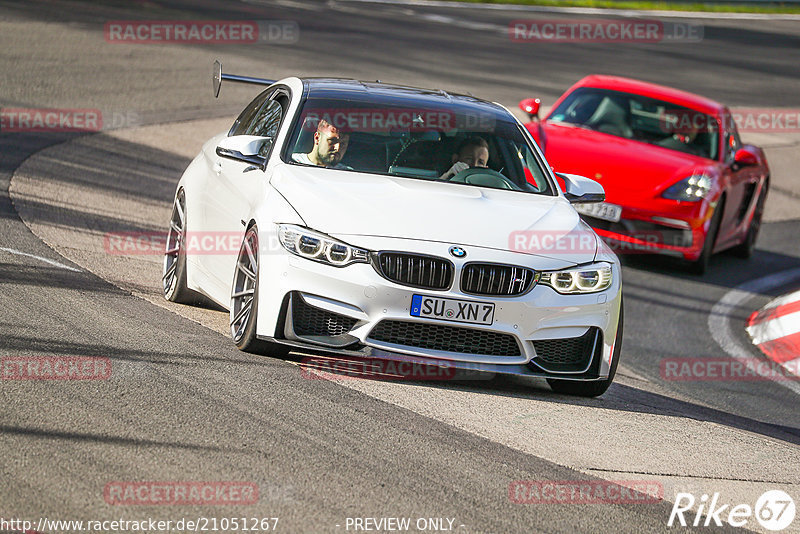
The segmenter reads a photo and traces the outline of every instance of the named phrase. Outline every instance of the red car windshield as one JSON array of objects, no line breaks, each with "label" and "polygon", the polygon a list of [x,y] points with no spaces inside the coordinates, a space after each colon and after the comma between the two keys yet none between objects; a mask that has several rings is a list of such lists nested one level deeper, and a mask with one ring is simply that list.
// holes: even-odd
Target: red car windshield
[{"label": "red car windshield", "polygon": [[604,89],[581,87],[570,93],[548,117],[549,121],[571,124],[615,136],[656,145],[661,147],[715,160],[718,156],[719,142],[719,126],[715,117],[665,101],[634,94]]}]

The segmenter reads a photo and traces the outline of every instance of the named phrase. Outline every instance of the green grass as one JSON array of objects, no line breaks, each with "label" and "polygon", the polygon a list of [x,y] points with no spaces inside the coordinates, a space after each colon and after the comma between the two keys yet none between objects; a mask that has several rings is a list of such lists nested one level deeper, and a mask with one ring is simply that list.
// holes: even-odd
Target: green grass
[{"label": "green grass", "polygon": [[450,0],[454,1],[463,1],[475,3],[485,3],[569,7],[581,7],[650,10],[661,10],[707,12],[758,13],[785,14],[800,14],[800,4],[796,3],[772,2],[766,5],[762,4],[755,5],[738,3],[734,4],[693,2],[683,2],[648,0],[556,0]]}]

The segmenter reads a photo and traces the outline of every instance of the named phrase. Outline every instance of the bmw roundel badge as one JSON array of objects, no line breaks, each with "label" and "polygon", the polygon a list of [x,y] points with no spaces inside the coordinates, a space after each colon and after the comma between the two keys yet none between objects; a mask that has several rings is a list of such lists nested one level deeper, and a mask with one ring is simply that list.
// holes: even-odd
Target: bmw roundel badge
[{"label": "bmw roundel badge", "polygon": [[466,250],[458,246],[454,246],[450,247],[449,251],[451,255],[457,258],[461,258],[465,257],[467,253]]}]

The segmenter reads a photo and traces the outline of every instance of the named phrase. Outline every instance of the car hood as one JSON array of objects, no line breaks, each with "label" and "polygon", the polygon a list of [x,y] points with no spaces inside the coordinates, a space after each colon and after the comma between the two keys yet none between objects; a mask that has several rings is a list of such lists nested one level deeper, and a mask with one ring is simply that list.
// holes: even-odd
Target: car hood
[{"label": "car hood", "polygon": [[295,209],[309,227],[334,236],[370,236],[411,239],[490,248],[560,259],[574,264],[592,261],[597,253],[596,236],[580,219],[565,198],[528,194],[440,182],[281,164],[274,169],[271,183]]},{"label": "car hood", "polygon": [[620,203],[623,198],[631,194],[638,196],[655,196],[671,185],[695,172],[699,173],[715,165],[712,160],[673,150],[573,126],[544,121],[543,126],[545,153],[547,160],[558,172],[581,175],[596,180],[605,188],[607,201]]}]

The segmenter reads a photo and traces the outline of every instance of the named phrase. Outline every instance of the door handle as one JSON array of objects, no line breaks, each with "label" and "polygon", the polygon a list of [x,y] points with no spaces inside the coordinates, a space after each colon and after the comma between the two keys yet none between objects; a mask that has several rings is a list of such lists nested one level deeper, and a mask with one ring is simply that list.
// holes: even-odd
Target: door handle
[{"label": "door handle", "polygon": [[213,166],[214,172],[218,175],[220,174],[222,169],[222,165],[220,161],[216,161]]}]

